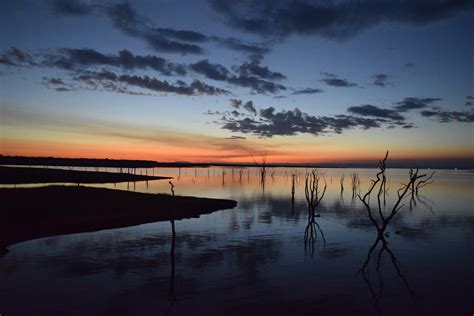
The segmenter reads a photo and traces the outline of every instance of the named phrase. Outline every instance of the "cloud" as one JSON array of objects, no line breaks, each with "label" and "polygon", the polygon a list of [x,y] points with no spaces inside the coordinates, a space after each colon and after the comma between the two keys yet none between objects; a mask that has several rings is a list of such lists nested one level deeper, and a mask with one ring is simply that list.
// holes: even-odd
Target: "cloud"
[{"label": "cloud", "polygon": [[[15,48],[5,52],[1,55],[0,63],[14,66],[23,67],[19,62],[27,63],[31,66],[52,67],[56,67],[82,75],[86,72],[94,70],[97,74],[96,68],[106,66],[120,68],[127,71],[134,70],[154,70],[165,76],[186,76],[190,70],[207,78],[246,88],[250,88],[252,93],[275,93],[282,90],[286,90],[286,86],[271,81],[265,80],[253,75],[240,75],[232,72],[224,66],[216,63],[212,63],[206,59],[191,64],[175,63],[155,55],[135,55],[131,52],[125,49],[121,50],[116,54],[104,54],[92,49],[76,49],[66,48],[58,49],[53,52],[36,54],[36,61],[27,53],[19,50]],[[248,68],[247,72],[258,73],[262,76],[277,78],[283,76],[279,73],[270,71],[267,67],[263,67],[258,64]],[[206,87],[211,87],[198,80],[195,80],[195,86]],[[215,88],[216,94],[223,93],[227,90]],[[90,87],[94,85],[91,81],[95,78],[89,78]]]},{"label": "cloud", "polygon": [[225,139],[236,140],[244,140],[247,138],[242,136],[231,135],[231,136]]},{"label": "cloud", "polygon": [[357,85],[356,83],[352,83],[345,79],[341,79],[336,75],[331,73],[323,72],[322,75],[326,77],[320,80],[326,84],[326,85],[336,87],[356,87]]},{"label": "cloud", "polygon": [[394,108],[400,112],[405,112],[409,110],[422,109],[432,105],[434,103],[443,99],[439,98],[422,98],[412,97],[408,97],[401,101],[394,104],[398,104]]},{"label": "cloud", "polygon": [[374,117],[385,118],[395,120],[399,120],[401,121],[406,119],[396,111],[395,110],[385,109],[380,108],[376,106],[370,105],[362,105],[360,106],[353,106],[348,108],[347,111],[351,113],[363,116],[370,116]]},{"label": "cloud", "polygon": [[195,80],[189,84],[183,81],[179,80],[174,84],[171,84],[166,81],[160,80],[154,77],[131,75],[126,74],[118,75],[113,72],[104,69],[99,72],[92,71],[79,75],[73,78],[77,81],[83,82],[90,86],[97,87],[102,87],[106,89],[110,86],[114,91],[115,87],[113,84],[120,83],[156,92],[173,93],[180,95],[217,95],[226,94],[230,93],[226,90],[210,86],[198,80]]},{"label": "cloud", "polygon": [[86,15],[95,15],[104,16],[109,19],[114,27],[133,37],[140,38],[150,45],[150,47],[157,51],[170,53],[191,54],[204,54],[204,49],[199,44],[210,42],[216,43],[224,47],[243,52],[255,54],[264,54],[269,51],[269,47],[264,47],[254,43],[248,43],[234,38],[230,38],[206,35],[206,34],[190,30],[179,30],[168,28],[157,27],[147,18],[138,14],[134,8],[127,2],[115,4],[101,5],[94,5],[84,1],[72,0],[54,0],[52,7],[54,13],[61,15],[73,15],[77,16]]},{"label": "cloud", "polygon": [[425,110],[420,112],[421,115],[425,117],[434,118],[440,123],[455,122],[474,122],[474,111],[466,111],[462,112],[456,111],[434,110]]},{"label": "cloud", "polygon": [[34,66],[37,64],[36,63],[33,58],[30,54],[17,48],[12,46],[12,47],[5,51],[0,55],[0,65],[5,65],[9,66],[22,67]]},{"label": "cloud", "polygon": [[350,39],[365,30],[369,29],[385,22],[413,25],[423,25],[450,17],[463,11],[467,11],[473,7],[473,1],[469,0],[450,1],[446,0],[436,1],[414,0],[410,1],[398,0],[372,0],[352,1],[346,0],[329,2],[325,1],[281,0],[277,1],[265,0],[256,2],[252,0],[231,1],[209,0],[212,6],[229,25],[241,30],[269,38],[284,38],[294,34],[307,35],[315,35],[336,40]]},{"label": "cloud", "polygon": [[215,80],[222,81],[238,86],[249,88],[255,93],[275,93],[282,90],[286,90],[286,87],[280,84],[258,78],[258,77],[250,75],[236,75],[231,73],[226,67],[219,64],[209,62],[207,59],[190,65],[191,69],[207,78]]},{"label": "cloud", "polygon": [[286,76],[278,72],[274,72],[270,70],[267,66],[261,66],[260,64],[263,56],[259,55],[252,55],[249,60],[243,63],[235,69],[237,73],[243,76],[255,76],[259,77],[263,79],[274,80],[279,80],[286,79]]},{"label": "cloud", "polygon": [[43,77],[42,80],[41,84],[48,88],[49,89],[53,89],[59,92],[69,92],[76,91],[77,89],[65,83],[62,79],[58,78],[53,78]]},{"label": "cloud", "polygon": [[468,96],[467,95],[466,100],[469,100],[465,102],[465,106],[473,106],[474,104],[472,101],[473,99],[474,101],[474,97],[470,96]]},{"label": "cloud", "polygon": [[260,79],[254,76],[233,76],[228,79],[229,84],[230,83],[238,86],[250,88],[253,93],[276,93],[283,90],[287,90],[285,86],[273,82]]},{"label": "cloud", "polygon": [[249,112],[253,114],[253,115],[257,115],[257,112],[255,107],[254,106],[252,101],[249,101],[242,105],[243,109],[244,109]]},{"label": "cloud", "polygon": [[151,69],[157,71],[162,75],[169,76],[176,75],[183,76],[187,74],[185,65],[174,63],[161,57],[154,55],[136,55],[125,49],[121,50],[116,54],[110,54],[106,55],[91,49],[76,49],[64,48],[58,50],[58,53],[45,55],[42,64],[48,66],[53,66],[69,70],[81,70],[85,67],[90,66],[110,66],[119,67],[127,70],[138,69]]},{"label": "cloud", "polygon": [[381,74],[376,74],[370,77],[373,79],[373,85],[381,87],[385,87],[389,84],[387,81],[390,77],[390,76],[386,74],[380,73]]},{"label": "cloud", "polygon": [[239,109],[243,102],[241,101],[243,100],[237,99],[229,99],[230,105],[234,108]]},{"label": "cloud", "polygon": [[211,63],[207,60],[202,60],[190,65],[190,68],[194,71],[205,76],[207,78],[220,81],[228,81],[229,75],[229,70],[225,67],[219,64],[215,64]]},{"label": "cloud", "polygon": [[58,14],[71,15],[77,15],[75,16],[85,15],[91,13],[94,7],[82,1],[78,0],[53,0],[52,3],[52,8],[54,12]]},{"label": "cloud", "polygon": [[320,93],[324,92],[324,90],[317,88],[306,88],[304,89],[296,90],[291,94],[294,95],[309,94],[313,94]]},{"label": "cloud", "polygon": [[413,68],[415,66],[414,63],[408,62],[409,63],[405,63],[404,66],[406,68]]},{"label": "cloud", "polygon": [[330,133],[341,133],[345,130],[356,128],[368,129],[381,127],[382,124],[391,122],[390,120],[379,118],[367,118],[345,115],[337,115],[333,117],[325,116],[313,116],[303,112],[297,108],[287,111],[283,110],[278,113],[274,107],[259,109],[257,117],[253,118],[249,117],[241,118],[231,118],[223,117],[220,122],[223,129],[233,132],[238,132],[246,134],[253,134],[262,137],[285,136],[290,136],[298,134],[307,134],[318,135]]}]

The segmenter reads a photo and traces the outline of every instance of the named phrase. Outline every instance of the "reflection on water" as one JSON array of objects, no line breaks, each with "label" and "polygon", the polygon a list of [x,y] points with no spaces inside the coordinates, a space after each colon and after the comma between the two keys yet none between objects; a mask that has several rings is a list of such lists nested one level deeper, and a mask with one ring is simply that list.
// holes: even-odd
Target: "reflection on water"
[{"label": "reflection on water", "polygon": [[[220,211],[197,218],[171,222],[162,222],[111,230],[46,238],[13,245],[0,260],[0,313],[7,315],[24,314],[142,314],[265,314],[275,310],[282,314],[306,311],[334,314],[435,315],[453,313],[470,315],[474,309],[472,305],[474,206],[473,184],[474,176],[471,172],[437,170],[433,183],[420,189],[412,203],[410,193],[404,200],[405,207],[385,225],[376,227],[367,214],[366,206],[356,196],[368,191],[377,169],[321,169],[318,200],[326,190],[314,213],[308,212],[308,201],[305,193],[306,175],[312,175],[311,170],[301,169],[267,168],[264,189],[259,168],[184,168],[180,169],[156,169],[147,173],[172,176],[174,194],[234,199],[239,203],[236,209]],[[384,193],[380,199],[385,220],[396,202],[398,189],[409,177],[408,170],[388,170]],[[166,181],[158,181],[97,185],[117,189],[170,194],[170,184]],[[305,233],[310,218],[314,220],[319,238],[308,253],[305,249]],[[377,200],[375,195],[369,203],[378,217]],[[308,184],[310,202],[312,184]]]}]

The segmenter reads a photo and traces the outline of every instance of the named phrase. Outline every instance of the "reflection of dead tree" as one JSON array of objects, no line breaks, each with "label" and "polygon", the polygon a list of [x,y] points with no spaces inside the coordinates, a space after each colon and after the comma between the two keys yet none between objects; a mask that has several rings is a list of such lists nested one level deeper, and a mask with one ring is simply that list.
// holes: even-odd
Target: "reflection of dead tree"
[{"label": "reflection of dead tree", "polygon": [[171,302],[167,314],[170,314],[176,299],[174,291],[175,268],[175,251],[176,235],[174,219],[173,219],[169,222],[171,222],[172,230],[172,236],[170,254],[171,271],[170,275],[169,296]]},{"label": "reflection of dead tree", "polygon": [[344,189],[344,183],[345,175],[343,174],[340,179],[340,192],[342,196]]},{"label": "reflection of dead tree", "polygon": [[305,248],[310,246],[313,254],[314,250],[314,243],[317,238],[317,231],[318,229],[325,244],[325,239],[324,234],[319,225],[315,219],[319,215],[316,215],[316,209],[318,205],[319,205],[325,194],[327,187],[326,182],[323,177],[324,183],[324,187],[321,191],[319,186],[322,175],[316,170],[311,171],[313,172],[307,174],[305,182],[305,196],[307,201],[308,207],[308,223],[305,230],[304,239]]},{"label": "reflection of dead tree", "polygon": [[[418,169],[409,171],[409,181],[400,188],[397,193],[398,197],[392,208],[388,214],[384,214],[385,204],[382,206],[381,198],[386,196],[386,178],[385,173],[386,167],[385,163],[388,157],[388,150],[384,158],[379,164],[379,171],[376,175],[376,179],[371,180],[371,184],[364,196],[358,195],[359,199],[364,205],[367,211],[368,216],[377,231],[377,238],[369,250],[365,261],[359,271],[367,284],[372,294],[376,308],[378,309],[378,303],[383,293],[383,281],[380,269],[380,265],[382,258],[384,252],[388,253],[392,263],[398,275],[410,294],[414,294],[402,272],[400,263],[393,252],[389,249],[389,244],[386,239],[386,230],[390,222],[404,206],[402,202],[407,195],[410,189],[416,188],[420,182],[426,183],[426,174],[418,174]],[[378,246],[381,242],[381,247],[378,252],[377,257],[377,264],[376,268],[379,282],[378,292],[372,285],[368,273],[368,269],[372,254]],[[376,192],[377,200],[377,214],[374,214],[370,205],[370,197],[372,192]]]},{"label": "reflection of dead tree", "polygon": [[419,191],[419,189],[433,183],[433,177],[435,173],[435,171],[433,171],[430,175],[423,180],[420,181],[416,184],[415,189],[415,195],[417,195]]},{"label": "reflection of dead tree", "polygon": [[360,179],[358,173],[352,173],[351,176],[352,195],[352,198],[355,199],[357,192],[357,188],[359,187],[360,183]]},{"label": "reflection of dead tree", "polygon": [[296,179],[296,175],[294,174],[292,174],[292,186],[291,190],[292,198],[293,202],[295,198],[295,189]]}]

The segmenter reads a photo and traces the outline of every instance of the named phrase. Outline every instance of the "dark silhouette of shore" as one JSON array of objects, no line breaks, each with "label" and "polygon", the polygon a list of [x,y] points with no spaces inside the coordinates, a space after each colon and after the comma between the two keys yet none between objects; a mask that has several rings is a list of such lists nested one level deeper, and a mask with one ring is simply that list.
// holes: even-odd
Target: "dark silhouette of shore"
[{"label": "dark silhouette of shore", "polygon": [[80,184],[91,183],[113,183],[126,182],[147,181],[165,179],[172,179],[168,177],[141,175],[126,173],[101,172],[83,171],[58,169],[38,168],[14,167],[0,167],[0,184],[21,184],[44,183],[76,183]]},{"label": "dark silhouette of shore", "polygon": [[34,188],[0,189],[0,198],[2,205],[0,212],[0,252],[10,245],[27,240],[63,234],[86,232],[137,225],[151,222],[176,220],[193,217],[219,210],[234,208],[237,202],[231,200],[215,199],[140,193],[118,190],[77,186],[45,186],[47,187]]},{"label": "dark silhouette of shore", "polygon": [[[129,160],[78,158],[33,157],[17,156],[6,156],[0,155],[0,165],[56,166],[114,168],[131,168],[192,168],[205,168],[213,166],[222,167],[236,167],[240,168],[255,167],[255,162],[248,163],[214,162],[196,163],[184,161],[168,162],[160,162],[148,160]],[[470,157],[468,158],[459,158],[447,159],[435,158],[415,160],[411,159],[405,159],[391,160],[387,167],[391,168],[399,168],[408,169],[412,168],[427,169],[445,169],[474,170],[474,159]],[[266,162],[267,168],[288,168],[292,167],[303,168],[368,168],[373,169],[378,160],[374,160],[347,162],[329,162],[315,163],[309,162],[291,163]]]}]

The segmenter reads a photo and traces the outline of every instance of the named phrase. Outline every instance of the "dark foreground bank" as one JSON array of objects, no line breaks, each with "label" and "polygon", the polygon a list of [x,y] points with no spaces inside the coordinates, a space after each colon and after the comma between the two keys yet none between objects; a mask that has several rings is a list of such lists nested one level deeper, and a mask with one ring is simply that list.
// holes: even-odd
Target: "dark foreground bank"
[{"label": "dark foreground bank", "polygon": [[176,220],[193,217],[219,210],[234,208],[237,203],[231,200],[215,199],[140,193],[117,190],[76,186],[48,186],[38,188],[0,189],[1,210],[0,215],[0,249],[4,249],[8,246],[23,241],[44,237],[62,234],[75,233],[130,226],[157,221]]},{"label": "dark foreground bank", "polygon": [[14,167],[0,167],[0,184],[23,184],[46,183],[75,183],[79,184],[84,183],[111,183],[128,182],[147,181],[165,179],[169,179],[169,177],[163,177],[143,175],[138,175],[126,173],[101,172],[83,171],[58,169],[38,168]]}]

